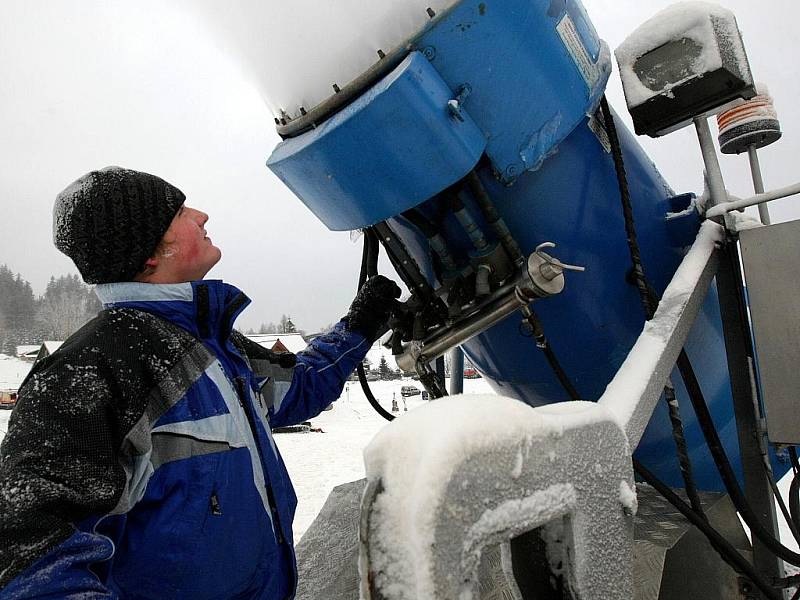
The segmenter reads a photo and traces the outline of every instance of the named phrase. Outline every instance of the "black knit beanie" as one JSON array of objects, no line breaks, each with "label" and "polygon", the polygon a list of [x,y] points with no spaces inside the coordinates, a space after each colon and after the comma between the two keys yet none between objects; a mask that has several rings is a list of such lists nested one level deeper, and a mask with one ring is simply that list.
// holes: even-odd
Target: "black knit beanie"
[{"label": "black knit beanie", "polygon": [[143,270],[146,260],[151,257],[175,215],[185,200],[185,196],[180,190],[158,177],[142,172],[111,166],[87,174],[72,183],[57,196],[53,211],[53,235],[55,246],[73,260],[85,282],[90,284],[132,281],[135,275]]}]

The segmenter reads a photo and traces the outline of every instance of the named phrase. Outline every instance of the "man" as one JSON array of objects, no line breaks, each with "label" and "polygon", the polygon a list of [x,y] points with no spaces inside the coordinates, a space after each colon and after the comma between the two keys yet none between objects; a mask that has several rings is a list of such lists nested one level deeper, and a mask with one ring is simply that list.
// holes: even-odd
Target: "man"
[{"label": "man", "polygon": [[202,279],[221,256],[204,229],[209,216],[184,204],[184,193],[156,176],[112,166],[83,176],[59,194],[54,209],[54,244],[72,259],[86,282],[94,284],[105,310],[65,342],[58,351],[36,365],[24,383],[0,455],[0,598],[237,598],[282,599],[294,596],[296,573],[291,524],[297,500],[283,462],[269,430],[314,417],[339,396],[347,378],[384,327],[399,288],[387,278],[373,277],[362,287],[346,317],[329,333],[314,340],[308,349],[296,355],[275,355],[232,330],[234,320],[250,301],[241,291],[220,281]]}]

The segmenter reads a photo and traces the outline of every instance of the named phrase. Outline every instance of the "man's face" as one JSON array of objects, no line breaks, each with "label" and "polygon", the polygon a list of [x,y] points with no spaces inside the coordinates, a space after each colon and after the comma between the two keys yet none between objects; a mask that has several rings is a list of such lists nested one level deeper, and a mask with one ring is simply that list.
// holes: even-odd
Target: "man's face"
[{"label": "man's face", "polygon": [[209,217],[202,211],[183,205],[172,221],[163,238],[164,251],[157,258],[157,283],[178,283],[202,279],[207,273],[221,258],[221,250],[213,245],[204,227]]}]

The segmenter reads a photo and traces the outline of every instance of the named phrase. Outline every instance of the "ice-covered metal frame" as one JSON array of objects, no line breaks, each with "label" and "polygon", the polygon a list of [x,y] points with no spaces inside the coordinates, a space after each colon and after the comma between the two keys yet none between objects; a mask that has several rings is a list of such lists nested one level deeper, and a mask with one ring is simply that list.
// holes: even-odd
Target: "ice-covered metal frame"
[{"label": "ice-covered metal frame", "polygon": [[703,304],[717,269],[718,259],[715,251],[716,245],[723,240],[722,226],[710,221],[706,221],[691,249],[681,264],[663,295],[653,318],[645,323],[644,329],[617,373],[598,402],[617,416],[620,426],[624,428],[631,448],[637,447],[681,351]]},{"label": "ice-covered metal frame", "polygon": [[[436,436],[437,455],[446,459],[415,462],[394,449],[398,433],[403,427],[401,418],[386,429],[398,429],[376,437],[368,452],[367,468],[370,473],[370,454],[381,467],[371,474],[362,504],[360,569],[362,598],[374,600],[478,598],[478,577],[482,554],[493,546],[505,544],[527,532],[541,527],[553,573],[561,576],[577,598],[627,599],[632,597],[633,531],[636,497],[627,438],[612,414],[602,406],[592,402],[575,402],[532,408],[506,397],[490,404],[478,398],[454,397],[436,403],[450,403],[448,414],[475,411],[465,421],[456,416],[457,430],[442,422],[441,430],[405,428],[416,439],[407,442],[424,446],[431,442],[418,436]],[[484,424],[497,418],[499,413],[515,423],[505,431],[485,431]],[[423,494],[413,496],[413,484],[431,479],[437,482]],[[512,556],[517,550],[511,544],[512,564],[521,569],[527,556]],[[431,404],[414,412],[435,413]],[[513,590],[517,587],[512,578],[505,583]],[[398,469],[411,476],[396,478]],[[397,498],[406,496],[414,500],[395,502]]]}]

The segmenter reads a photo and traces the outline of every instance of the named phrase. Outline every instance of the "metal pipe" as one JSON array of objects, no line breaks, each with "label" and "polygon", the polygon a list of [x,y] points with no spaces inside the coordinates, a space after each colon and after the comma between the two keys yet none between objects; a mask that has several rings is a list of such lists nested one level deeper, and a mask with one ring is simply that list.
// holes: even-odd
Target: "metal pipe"
[{"label": "metal pipe", "polygon": [[[754,145],[748,146],[748,154],[755,193],[760,194],[764,193],[764,184],[758,156],[757,149]],[[759,214],[762,224],[767,225],[771,225],[771,220],[768,208],[766,204],[759,204],[758,207]]]},{"label": "metal pipe", "polygon": [[524,306],[530,303],[534,298],[523,293],[518,286],[514,286],[510,291],[495,301],[489,306],[465,319],[460,323],[425,343],[417,342],[412,342],[408,344],[404,353],[395,357],[398,366],[404,371],[410,372],[415,370],[417,361],[424,356],[424,361],[432,361],[454,347],[464,343],[480,333],[486,330]]},{"label": "metal pipe", "polygon": [[542,249],[556,246],[551,242],[544,242],[528,257],[526,268],[522,269],[515,282],[504,286],[501,293],[494,295],[474,312],[432,336],[429,340],[413,341],[406,345],[402,354],[396,355],[396,363],[403,371],[415,371],[420,358],[426,363],[442,355],[453,347],[458,346],[491,327],[520,308],[526,306],[535,299],[547,297],[561,293],[565,284],[563,270],[583,270],[583,268],[565,264],[545,253]]},{"label": "metal pipe", "polygon": [[[694,122],[702,154],[706,169],[706,176],[711,198],[711,207],[715,206],[719,204],[727,202],[728,196],[725,186],[714,143],[706,117],[695,117]],[[711,218],[707,212],[707,218]]]},{"label": "metal pipe", "polygon": [[449,394],[452,395],[463,393],[464,383],[464,357],[463,350],[457,346],[450,351],[450,385]]},{"label": "metal pipe", "polygon": [[800,183],[798,183],[761,194],[758,194],[749,198],[731,202],[727,202],[710,208],[706,213],[706,218],[710,218],[722,215],[731,211],[794,195],[800,194]]}]

